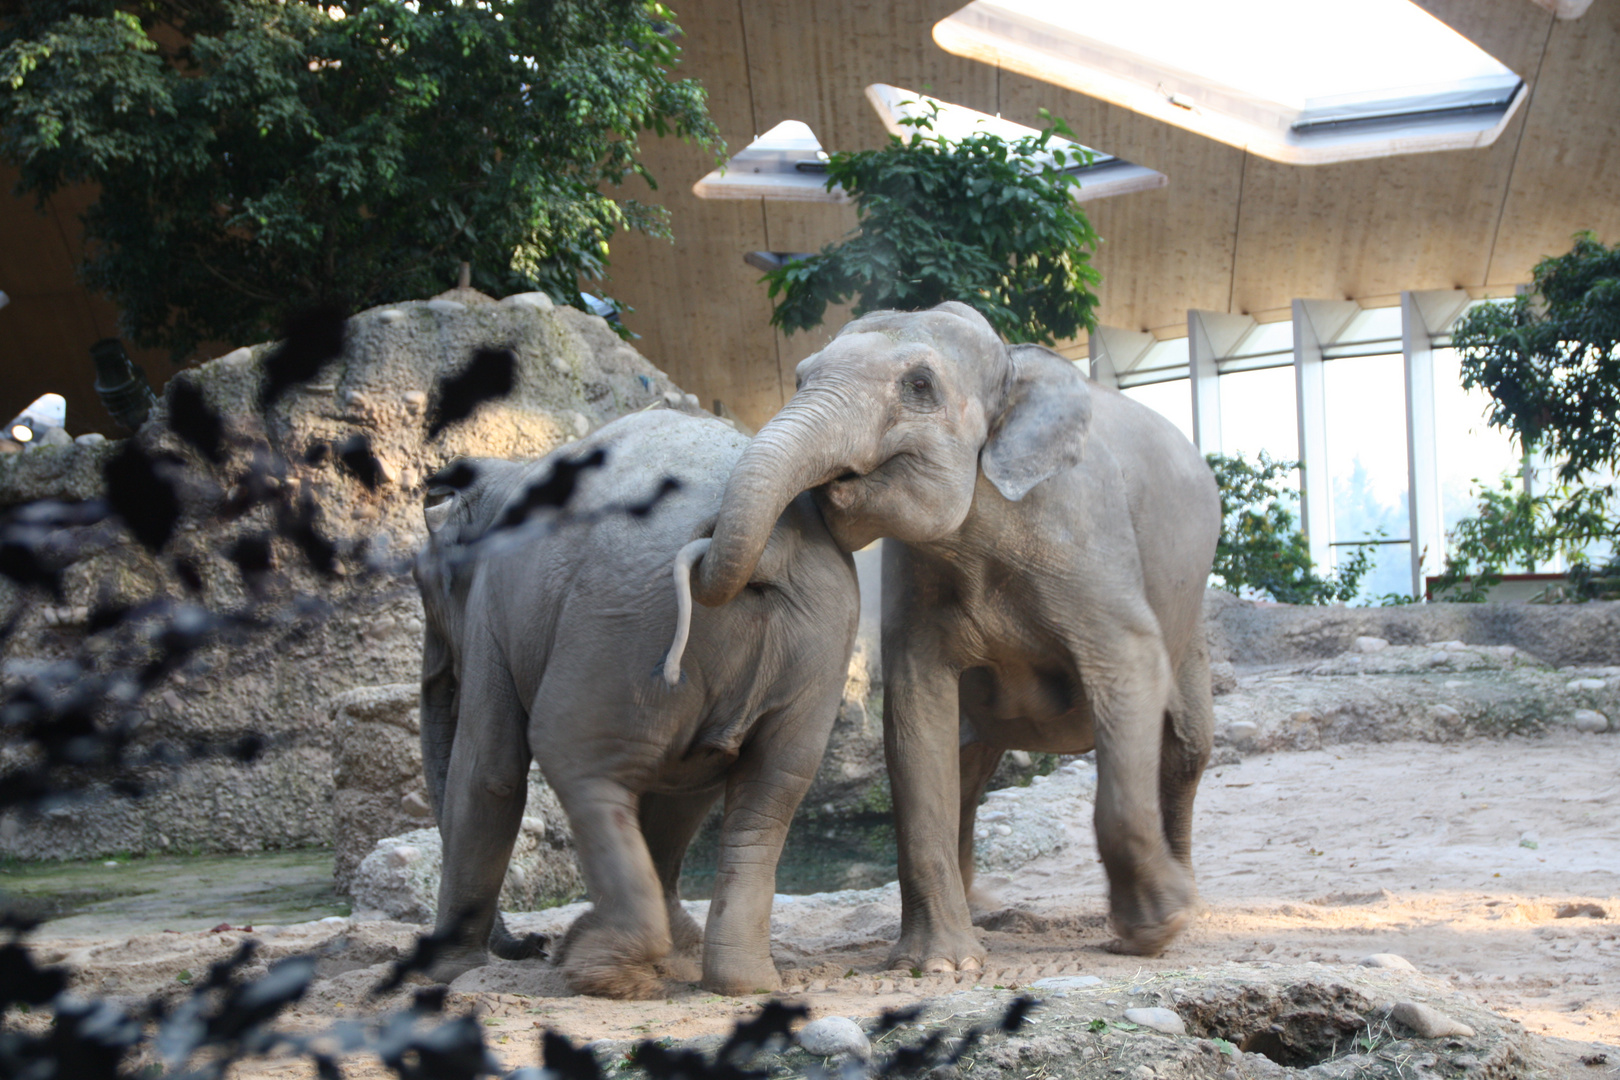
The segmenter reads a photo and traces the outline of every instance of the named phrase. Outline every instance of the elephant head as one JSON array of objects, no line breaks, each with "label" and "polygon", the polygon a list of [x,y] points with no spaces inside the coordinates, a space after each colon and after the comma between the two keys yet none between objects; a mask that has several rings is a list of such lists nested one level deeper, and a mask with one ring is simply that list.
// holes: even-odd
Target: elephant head
[{"label": "elephant head", "polygon": [[413,573],[423,598],[425,622],[422,677],[421,735],[430,801],[437,815],[441,804],[456,721],[456,699],[460,678],[460,649],[466,600],[472,577],[469,545],[481,537],[492,524],[525,471],[523,464],[497,460],[456,460],[428,481],[424,512],[429,541],[415,560]]},{"label": "elephant head", "polygon": [[801,492],[812,489],[833,537],[851,552],[883,536],[917,544],[943,539],[958,530],[972,509],[981,470],[1002,500],[1020,501],[1036,484],[1080,462],[1091,412],[1090,389],[1073,364],[1041,346],[1006,346],[980,313],[961,303],[947,302],[925,312],[875,312],[851,322],[822,350],[798,365],[798,390],[784,408],[761,429],[731,474],[709,547],[694,573],[693,596],[707,606],[725,603],[749,582],[772,526],[788,502]]}]

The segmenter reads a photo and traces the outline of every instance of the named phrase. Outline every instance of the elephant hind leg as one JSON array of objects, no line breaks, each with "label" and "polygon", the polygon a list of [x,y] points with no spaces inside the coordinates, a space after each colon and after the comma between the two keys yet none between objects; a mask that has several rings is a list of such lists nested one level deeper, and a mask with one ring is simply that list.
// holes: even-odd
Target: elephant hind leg
[{"label": "elephant hind leg", "polygon": [[958,831],[958,862],[969,910],[976,915],[982,911],[999,907],[994,898],[974,888],[975,874],[974,855],[976,814],[987,785],[1003,757],[1003,752],[977,742],[963,745],[960,751],[960,809]]},{"label": "elephant hind leg", "polygon": [[568,986],[577,993],[616,998],[646,998],[660,995],[664,985],[654,966],[670,952],[670,932],[657,872],[638,823],[638,795],[620,784],[598,777],[584,776],[548,760],[544,771],[570,819],[593,908],[571,926],[557,952]]},{"label": "elephant hind leg", "polygon": [[1160,788],[1160,809],[1167,843],[1173,857],[1191,873],[1191,830],[1194,799],[1201,776],[1211,754],[1214,724],[1210,669],[1206,646],[1200,637],[1193,645],[1177,672],[1171,707],[1166,713],[1161,751]]}]

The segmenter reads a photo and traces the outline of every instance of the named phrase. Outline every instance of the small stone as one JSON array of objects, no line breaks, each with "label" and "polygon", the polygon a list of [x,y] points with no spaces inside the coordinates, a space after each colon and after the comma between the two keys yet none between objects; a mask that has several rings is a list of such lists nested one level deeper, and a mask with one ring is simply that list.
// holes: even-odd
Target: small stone
[{"label": "small stone", "polygon": [[1371,653],[1381,651],[1389,647],[1389,643],[1386,639],[1370,636],[1358,636],[1354,642],[1354,648],[1360,653]]},{"label": "small stone", "polygon": [[414,415],[419,415],[424,411],[427,401],[427,395],[425,391],[419,390],[409,390],[402,395],[402,400],[408,412]]},{"label": "small stone", "polygon": [[420,852],[416,847],[409,845],[400,845],[390,850],[387,857],[389,862],[397,866],[403,867],[411,865],[419,858]]},{"label": "small stone", "polygon": [[800,1030],[798,1037],[800,1046],[810,1054],[823,1057],[848,1056],[865,1059],[870,1051],[870,1042],[864,1031],[852,1020],[839,1016],[827,1016],[813,1021]]},{"label": "small stone", "polygon": [[1539,848],[1539,835],[1532,831],[1526,831],[1520,835],[1518,842],[1519,847],[1535,850]]},{"label": "small stone", "polygon": [[436,313],[446,315],[460,313],[466,311],[466,306],[458,301],[439,299],[427,301],[424,305],[427,309]]},{"label": "small stone", "polygon": [[1440,703],[1429,706],[1428,712],[1431,719],[1438,723],[1448,727],[1459,727],[1463,722],[1462,714],[1453,707]]},{"label": "small stone", "polygon": [[421,793],[417,792],[410,792],[401,799],[401,808],[407,816],[418,819],[430,819],[434,816],[431,808]]},{"label": "small stone", "polygon": [[550,311],[555,307],[554,302],[548,294],[538,291],[510,295],[499,302],[502,306],[516,307],[530,307],[545,311]]},{"label": "small stone", "polygon": [[993,827],[993,831],[998,835],[1003,836],[1010,836],[1012,832],[1011,826],[1004,824],[998,824]]},{"label": "small stone", "polygon": [[1124,1017],[1127,1021],[1170,1035],[1186,1035],[1185,1023],[1178,1013],[1170,1009],[1159,1007],[1152,1008],[1134,1008],[1125,1010]]},{"label": "small stone", "polygon": [[58,447],[72,445],[73,439],[65,429],[57,427],[46,428],[36,439],[37,444],[45,446],[54,446]]},{"label": "small stone", "polygon": [[538,816],[524,816],[521,821],[521,827],[523,831],[539,836],[544,836],[547,830],[547,823],[544,817]]},{"label": "small stone", "polygon": [[577,437],[582,438],[586,436],[590,430],[590,425],[588,419],[583,415],[577,412],[573,412],[571,421],[573,430]]},{"label": "small stone", "polygon": [[405,313],[397,308],[390,308],[384,310],[379,313],[378,317],[380,321],[386,324],[397,322],[405,318]]},{"label": "small stone", "polygon": [[688,408],[696,410],[701,408],[701,404],[699,398],[694,394],[688,393],[684,395],[684,403]]},{"label": "small stone", "polygon": [[1600,733],[1608,730],[1609,722],[1605,714],[1594,710],[1582,709],[1575,711],[1572,716],[1572,722],[1576,730],[1586,733]]},{"label": "small stone", "polygon": [[1097,976],[1087,975],[1077,976],[1058,976],[1043,978],[1030,984],[1031,988],[1052,991],[1067,991],[1087,988],[1103,984],[1103,980]]},{"label": "small stone", "polygon": [[1417,971],[1416,967],[1405,958],[1397,954],[1385,953],[1374,953],[1358,961],[1358,965],[1367,967],[1411,971]]},{"label": "small stone", "polygon": [[1480,1059],[1474,1055],[1468,1054],[1462,1054],[1452,1058],[1452,1063],[1457,1067],[1465,1070],[1477,1067],[1480,1063]]},{"label": "small stone", "polygon": [[381,480],[388,484],[397,484],[400,478],[399,469],[383,457],[379,456],[377,460]]},{"label": "small stone", "polygon": [[1404,1001],[1396,1004],[1391,1012],[1391,1017],[1414,1031],[1422,1038],[1430,1039],[1448,1036],[1475,1036],[1474,1029],[1431,1007],[1416,1002]]},{"label": "small stone", "polygon": [[356,390],[350,390],[345,393],[344,398],[347,405],[352,408],[357,409],[361,409],[366,408],[369,404],[368,398],[362,391]]},{"label": "small stone", "polygon": [[105,436],[98,432],[90,432],[78,436],[73,439],[74,443],[78,445],[87,446],[104,444],[108,441]]},{"label": "small stone", "polygon": [[239,367],[245,365],[251,361],[252,357],[251,349],[244,347],[239,347],[218,358],[216,362],[226,367]]},{"label": "small stone", "polygon": [[1226,732],[1229,739],[1236,744],[1244,744],[1255,738],[1259,730],[1258,724],[1252,721],[1244,720],[1237,720],[1227,725]]},{"label": "small stone", "polygon": [[1581,678],[1569,681],[1566,685],[1566,689],[1574,691],[1591,690],[1602,690],[1607,685],[1603,679],[1591,678]]},{"label": "small stone", "polygon": [[521,866],[514,862],[508,866],[506,878],[513,889],[521,891],[527,884],[527,873]]}]

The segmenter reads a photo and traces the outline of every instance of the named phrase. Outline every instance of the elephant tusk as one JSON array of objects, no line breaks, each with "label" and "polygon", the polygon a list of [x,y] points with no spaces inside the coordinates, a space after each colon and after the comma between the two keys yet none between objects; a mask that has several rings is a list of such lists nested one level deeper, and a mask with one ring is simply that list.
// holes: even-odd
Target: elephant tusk
[{"label": "elephant tusk", "polygon": [[688,642],[693,602],[690,584],[691,569],[710,548],[711,538],[701,538],[687,543],[678,553],[674,561],[673,570],[677,601],[677,622],[675,635],[664,664],[664,679],[669,686],[673,687],[679,684],[681,677],[680,663]]}]

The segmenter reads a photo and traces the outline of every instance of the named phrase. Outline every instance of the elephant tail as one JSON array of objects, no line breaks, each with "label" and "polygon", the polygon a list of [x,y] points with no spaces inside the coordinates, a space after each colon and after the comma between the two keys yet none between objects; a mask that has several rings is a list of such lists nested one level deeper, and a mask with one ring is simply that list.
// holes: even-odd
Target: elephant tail
[{"label": "elephant tail", "polygon": [[678,685],[681,678],[680,664],[688,642],[693,603],[691,587],[691,570],[709,549],[711,538],[701,538],[690,542],[681,548],[674,561],[673,572],[677,601],[677,620],[674,638],[666,657],[663,669],[664,681],[671,687]]},{"label": "elephant tail", "polygon": [[488,944],[490,952],[496,957],[506,960],[517,960],[547,957],[550,939],[547,934],[526,933],[519,937],[510,932],[501,913],[497,911]]}]

